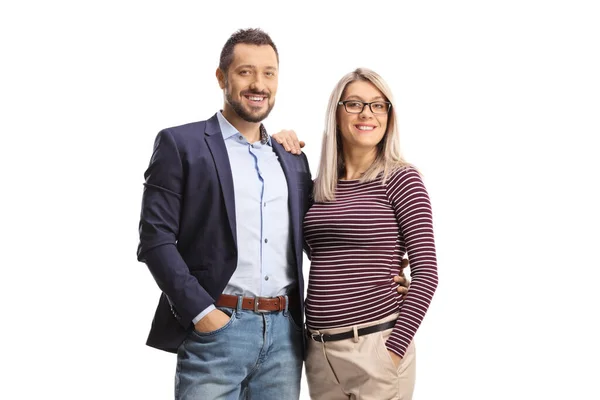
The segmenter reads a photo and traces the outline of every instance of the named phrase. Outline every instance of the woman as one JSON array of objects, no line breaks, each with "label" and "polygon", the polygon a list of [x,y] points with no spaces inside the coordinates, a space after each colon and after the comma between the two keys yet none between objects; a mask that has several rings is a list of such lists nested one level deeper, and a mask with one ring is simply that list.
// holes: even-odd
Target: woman
[{"label": "woman", "polygon": [[[430,201],[418,171],[402,159],[399,149],[397,119],[390,89],[380,76],[371,70],[360,68],[342,78],[336,86],[329,100],[319,171],[314,187],[314,203],[305,216],[304,230],[311,261],[306,303],[306,321],[309,335],[306,374],[311,398],[327,400],[346,399],[411,399],[415,380],[415,354],[413,338],[426,312],[437,285],[437,267]],[[404,297],[397,293],[393,279],[406,252],[410,255],[412,283]]]}]

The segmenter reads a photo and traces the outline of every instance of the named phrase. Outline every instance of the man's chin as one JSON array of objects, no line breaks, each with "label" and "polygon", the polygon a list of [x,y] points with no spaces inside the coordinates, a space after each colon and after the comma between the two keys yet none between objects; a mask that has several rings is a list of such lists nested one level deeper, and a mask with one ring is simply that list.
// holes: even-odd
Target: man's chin
[{"label": "man's chin", "polygon": [[266,110],[267,111],[260,109],[262,110],[244,110],[244,111],[243,115],[240,115],[245,121],[250,122],[257,123],[262,121],[267,118],[271,110],[270,109]]},{"label": "man's chin", "polygon": [[263,105],[256,107],[252,107],[247,104],[240,102],[236,102],[227,97],[227,99],[232,108],[239,117],[244,121],[254,123],[258,123],[265,119],[269,114],[273,107],[269,104]]}]

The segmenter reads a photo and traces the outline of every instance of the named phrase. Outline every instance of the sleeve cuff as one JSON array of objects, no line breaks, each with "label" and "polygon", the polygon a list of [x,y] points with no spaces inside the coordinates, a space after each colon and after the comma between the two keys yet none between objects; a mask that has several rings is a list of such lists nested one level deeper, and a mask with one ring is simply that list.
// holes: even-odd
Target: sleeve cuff
[{"label": "sleeve cuff", "polygon": [[194,325],[199,322],[202,318],[206,316],[207,314],[216,309],[217,308],[213,305],[210,305],[194,318],[193,317],[192,321],[194,324]]}]

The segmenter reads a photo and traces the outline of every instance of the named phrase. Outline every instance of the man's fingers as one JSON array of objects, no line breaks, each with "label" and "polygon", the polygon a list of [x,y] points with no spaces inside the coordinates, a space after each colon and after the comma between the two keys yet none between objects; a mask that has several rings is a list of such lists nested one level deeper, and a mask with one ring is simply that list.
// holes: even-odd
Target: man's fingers
[{"label": "man's fingers", "polygon": [[[394,276],[393,279],[393,281],[399,285],[398,288],[402,287],[407,288],[410,286],[410,282],[407,277],[401,276]],[[400,290],[397,291],[401,292]]]},{"label": "man's fingers", "polygon": [[283,146],[286,151],[290,152],[292,148],[288,142],[288,140],[286,136],[285,138],[283,138],[281,142],[279,143],[283,145]]},{"label": "man's fingers", "polygon": [[283,130],[271,136],[277,141],[277,142],[283,146],[286,151],[295,154],[301,154],[301,148],[305,146],[305,142],[298,140],[296,133],[292,130]]},{"label": "man's fingers", "polygon": [[409,283],[408,279],[402,276],[394,276],[393,278],[394,282],[398,284],[397,288],[396,289],[399,294],[404,294],[408,293],[408,289]]},{"label": "man's fingers", "polygon": [[398,286],[397,289],[396,289],[399,294],[407,294],[408,292],[408,288],[407,288],[403,286]]},{"label": "man's fingers", "polygon": [[291,148],[287,141],[287,138],[283,132],[279,132],[278,134],[272,136],[276,141],[278,143],[282,145],[286,151],[290,152]]},{"label": "man's fingers", "polygon": [[286,138],[288,139],[288,143],[292,150],[293,155],[294,154],[300,154],[300,145],[296,134],[294,130],[286,130]]},{"label": "man's fingers", "polygon": [[409,264],[409,260],[405,258],[401,260],[401,269],[402,269],[406,268]]},{"label": "man's fingers", "polygon": [[300,154],[300,147],[301,147],[298,139],[294,131],[290,131],[290,138],[292,145],[293,143],[294,153],[296,154]]}]

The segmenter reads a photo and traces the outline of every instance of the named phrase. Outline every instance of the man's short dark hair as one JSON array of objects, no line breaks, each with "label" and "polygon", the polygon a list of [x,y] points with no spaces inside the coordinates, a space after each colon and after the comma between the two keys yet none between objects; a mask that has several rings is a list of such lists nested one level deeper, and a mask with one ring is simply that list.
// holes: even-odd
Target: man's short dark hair
[{"label": "man's short dark hair", "polygon": [[279,62],[278,52],[276,47],[269,35],[260,29],[256,28],[252,28],[248,29],[241,29],[232,34],[225,44],[221,52],[220,58],[219,67],[225,74],[233,61],[233,54],[235,45],[242,43],[242,44],[263,45],[270,45],[273,49],[277,57],[277,61]]}]

